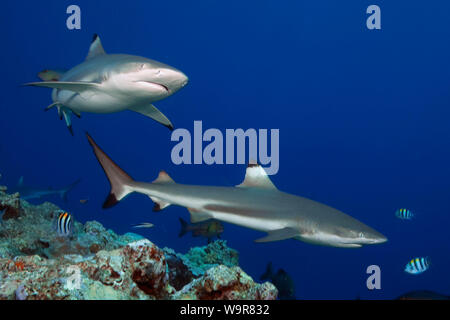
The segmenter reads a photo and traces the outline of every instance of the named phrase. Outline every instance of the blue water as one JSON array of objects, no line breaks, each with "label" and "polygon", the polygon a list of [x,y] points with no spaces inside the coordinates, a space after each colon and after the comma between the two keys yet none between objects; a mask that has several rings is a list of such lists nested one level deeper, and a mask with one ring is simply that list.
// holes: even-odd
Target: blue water
[{"label": "blue water", "polygon": [[[227,224],[223,236],[231,247],[239,251],[241,267],[257,280],[270,260],[276,268],[284,268],[295,280],[297,299],[391,299],[409,290],[426,289],[449,294],[450,240],[448,233],[450,222],[450,75],[450,21],[447,16],[450,5],[447,1],[375,1],[382,9],[382,30],[370,31],[366,28],[366,9],[373,1],[222,1],[189,1],[46,1],[32,2],[4,1],[0,13],[2,36],[2,101],[0,121],[0,184],[13,185],[23,175],[27,184],[58,187],[80,178],[83,182],[72,192],[68,205],[57,198],[49,199],[71,211],[79,221],[97,220],[118,233],[129,232],[131,223],[152,222],[157,227],[142,233],[161,247],[167,246],[182,252],[207,241],[189,236],[178,239],[179,217],[188,218],[187,209],[173,206],[159,213],[152,213],[152,201],[143,195],[132,195],[115,207],[106,211],[100,208],[110,187],[84,136],[87,130],[113,159],[138,180],[151,181],[162,168],[176,181],[190,184],[231,186],[242,182],[245,165],[173,165],[170,156],[172,146],[169,130],[151,120],[131,112],[106,115],[83,114],[83,119],[73,119],[75,137],[71,136],[54,111],[42,112],[51,102],[49,89],[21,87],[22,83],[38,80],[35,75],[44,68],[68,68],[80,63],[86,56],[92,34],[98,33],[107,52],[142,55],[179,68],[191,78],[189,85],[168,99],[155,103],[173,122],[175,127],[193,130],[193,120],[202,120],[204,128],[280,128],[280,171],[270,178],[279,189],[325,203],[346,212],[386,235],[389,243],[352,250],[315,246],[292,240],[256,245],[253,240],[263,235],[259,232]],[[404,265],[414,256],[430,256],[431,269],[418,277],[403,273]],[[71,31],[66,28],[66,7],[78,3],[82,12],[82,30]],[[381,267],[381,290],[368,291],[366,269],[371,263]],[[393,214],[401,206],[417,213],[413,221],[400,221]],[[79,199],[91,199],[86,205],[79,204]]]}]

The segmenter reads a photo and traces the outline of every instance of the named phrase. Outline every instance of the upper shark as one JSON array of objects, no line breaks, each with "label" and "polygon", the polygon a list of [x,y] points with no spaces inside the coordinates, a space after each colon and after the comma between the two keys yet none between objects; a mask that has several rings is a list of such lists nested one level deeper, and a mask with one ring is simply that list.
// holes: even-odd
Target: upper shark
[{"label": "upper shark", "polygon": [[266,236],[255,241],[260,242],[278,241],[291,238],[314,244],[346,248],[357,248],[365,245],[382,243],[387,241],[386,237],[363,223],[336,209],[312,200],[279,191],[273,184],[262,167],[256,164],[251,164],[247,169],[244,181],[236,187],[222,187],[186,185],[175,183],[163,170],[153,183],[138,182],[134,180],[105,154],[88,134],[88,139],[98,160],[103,168],[111,184],[111,191],[103,206],[105,208],[111,207],[132,192],[142,193],[150,197],[155,203],[155,211],[161,210],[172,204],[188,208],[192,222],[197,222],[214,219],[261,231],[268,232]]},{"label": "upper shark", "polygon": [[60,118],[64,117],[68,128],[72,135],[71,114],[80,117],[82,112],[101,113],[112,113],[127,110],[131,110],[151,118],[173,130],[173,126],[169,119],[151,103],[170,96],[186,85],[188,81],[187,76],[177,69],[159,62],[138,56],[122,54],[106,54],[99,37],[95,35],[85,61],[69,70],[44,70],[37,75],[44,81],[29,83],[25,85],[53,88],[52,97],[53,103],[45,109],[57,107]]},{"label": "upper shark", "polygon": [[67,201],[67,196],[70,191],[80,182],[80,179],[71,184],[65,187],[58,189],[50,188],[52,187],[46,188],[29,186],[25,185],[23,181],[25,180],[21,177],[18,182],[16,186],[7,190],[11,193],[19,192],[21,198],[25,200],[38,199],[55,195],[59,195],[64,201]]}]

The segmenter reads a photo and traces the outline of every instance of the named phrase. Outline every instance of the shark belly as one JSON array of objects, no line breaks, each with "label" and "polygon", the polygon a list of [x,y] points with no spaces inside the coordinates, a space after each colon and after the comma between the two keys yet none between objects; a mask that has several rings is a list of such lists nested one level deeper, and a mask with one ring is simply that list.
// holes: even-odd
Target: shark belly
[{"label": "shark belly", "polygon": [[274,219],[265,219],[260,217],[240,215],[227,212],[208,212],[214,219],[225,222],[248,228],[255,230],[262,231],[266,232],[285,228],[287,224],[282,221],[278,221]]},{"label": "shark belly", "polygon": [[55,89],[55,93],[53,97],[54,102],[58,102],[71,110],[79,112],[102,113],[110,113],[119,112],[127,109],[127,103],[107,93],[98,90],[92,91],[87,91],[80,93],[75,93],[72,91]]}]

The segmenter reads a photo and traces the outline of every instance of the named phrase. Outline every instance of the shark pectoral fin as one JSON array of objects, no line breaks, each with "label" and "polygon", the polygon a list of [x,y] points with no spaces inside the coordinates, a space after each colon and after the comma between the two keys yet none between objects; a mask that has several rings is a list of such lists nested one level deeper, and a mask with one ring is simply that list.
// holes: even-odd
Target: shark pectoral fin
[{"label": "shark pectoral fin", "polygon": [[204,221],[212,219],[212,216],[209,214],[205,212],[199,211],[191,208],[187,208],[190,213],[191,219],[191,223],[195,223]]},{"label": "shark pectoral fin", "polygon": [[246,170],[245,180],[239,185],[236,187],[248,187],[272,189],[277,190],[277,189],[270,179],[265,171],[258,163],[250,162]]},{"label": "shark pectoral fin", "polygon": [[254,241],[258,243],[269,242],[284,240],[292,238],[297,236],[300,234],[299,231],[293,228],[288,227],[286,228],[270,231],[267,236],[256,240]]},{"label": "shark pectoral fin", "polygon": [[156,121],[165,126],[171,130],[175,129],[174,128],[172,124],[168,118],[162,113],[153,105],[151,104],[147,104],[149,105],[138,106],[130,108],[128,109],[141,114],[151,118]]},{"label": "shark pectoral fin", "polygon": [[26,83],[25,86],[31,86],[44,87],[63,90],[67,90],[79,93],[81,93],[88,90],[94,90],[98,88],[99,84],[94,82],[71,82],[49,81],[44,81],[42,82],[36,82]]},{"label": "shark pectoral fin", "polygon": [[97,34],[94,34],[92,42],[89,49],[88,55],[86,59],[87,60],[94,58],[100,55],[105,55],[106,53],[102,45],[100,38]]},{"label": "shark pectoral fin", "polygon": [[162,210],[171,205],[171,204],[160,199],[156,197],[150,197],[151,199],[155,204],[153,208],[154,213],[155,212],[158,212]]}]

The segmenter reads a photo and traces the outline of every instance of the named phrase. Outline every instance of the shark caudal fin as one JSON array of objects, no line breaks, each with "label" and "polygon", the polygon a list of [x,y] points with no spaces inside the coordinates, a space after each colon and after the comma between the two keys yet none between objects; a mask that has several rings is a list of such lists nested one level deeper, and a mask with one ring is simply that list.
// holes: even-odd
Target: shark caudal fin
[{"label": "shark caudal fin", "polygon": [[110,183],[111,187],[110,193],[104,203],[102,208],[108,208],[112,207],[125,197],[130,193],[134,191],[133,188],[134,180],[114,162],[111,159],[95,142],[87,132],[86,134],[89,142],[93,149],[94,153],[96,157],[103,169]]},{"label": "shark caudal fin", "polygon": [[73,190],[73,188],[77,185],[78,185],[81,180],[79,179],[75,181],[75,182],[68,186],[63,189],[62,190],[60,194],[61,198],[66,202],[68,202],[68,193]]},{"label": "shark caudal fin", "polygon": [[178,237],[180,237],[180,238],[184,236],[188,231],[188,223],[184,220],[181,218],[179,218],[179,219],[181,226],[181,227]]}]

